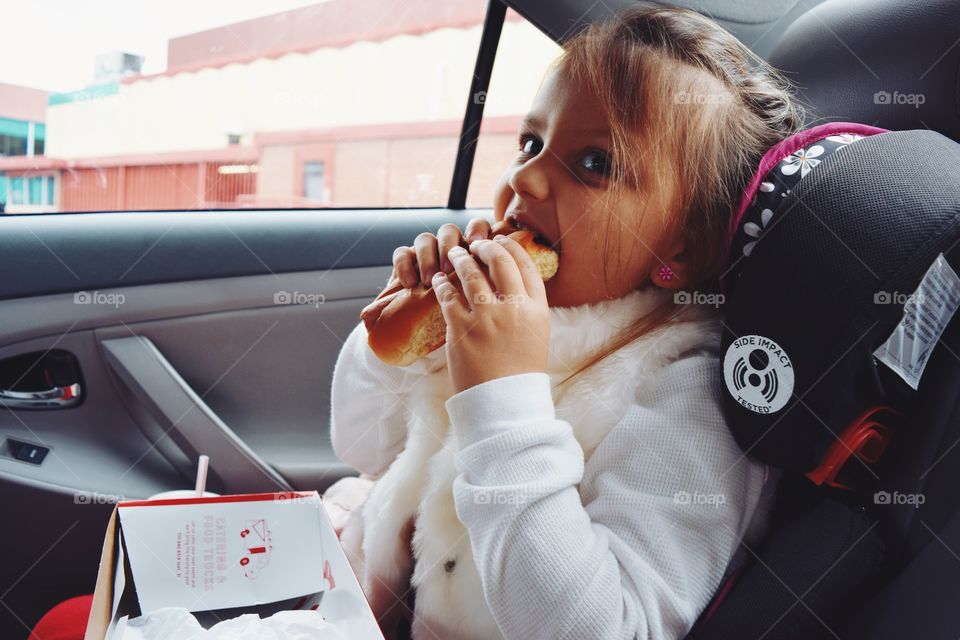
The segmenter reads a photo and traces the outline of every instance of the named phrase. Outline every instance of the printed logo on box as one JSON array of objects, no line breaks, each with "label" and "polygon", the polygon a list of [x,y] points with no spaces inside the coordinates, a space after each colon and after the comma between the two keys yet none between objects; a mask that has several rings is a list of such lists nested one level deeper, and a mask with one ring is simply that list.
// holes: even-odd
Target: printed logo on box
[{"label": "printed logo on box", "polygon": [[270,554],[272,547],[270,531],[266,519],[246,520],[246,527],[240,533],[240,537],[243,538],[246,546],[247,554],[240,558],[239,562],[243,570],[244,576],[249,579],[255,579],[261,570],[269,564]]}]

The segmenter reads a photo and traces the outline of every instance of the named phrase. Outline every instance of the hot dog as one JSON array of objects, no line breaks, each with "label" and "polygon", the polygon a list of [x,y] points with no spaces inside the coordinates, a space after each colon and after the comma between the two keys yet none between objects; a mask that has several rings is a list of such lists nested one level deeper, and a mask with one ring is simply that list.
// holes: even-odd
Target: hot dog
[{"label": "hot dog", "polygon": [[[402,367],[408,366],[443,345],[446,337],[446,325],[436,295],[428,283],[420,283],[412,288],[404,288],[398,278],[394,278],[373,302],[362,310],[360,316],[368,332],[368,345],[383,362]],[[490,237],[500,233],[517,241],[531,257],[544,281],[549,280],[557,272],[559,261],[557,252],[535,241],[533,232],[526,230],[515,230],[505,221],[500,221],[491,230]],[[456,272],[449,274],[450,280],[463,296],[463,290]],[[486,267],[481,264],[481,268],[486,273]]]}]

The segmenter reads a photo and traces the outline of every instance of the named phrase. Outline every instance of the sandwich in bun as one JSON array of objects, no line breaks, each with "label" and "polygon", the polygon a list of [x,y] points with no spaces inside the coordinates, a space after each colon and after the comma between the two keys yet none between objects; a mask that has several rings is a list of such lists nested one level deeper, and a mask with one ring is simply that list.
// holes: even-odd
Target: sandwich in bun
[{"label": "sandwich in bun", "polygon": [[[368,344],[375,354],[385,363],[402,367],[408,366],[443,345],[446,337],[446,324],[435,293],[429,283],[418,283],[414,288],[405,288],[396,276],[369,306],[362,310],[361,317],[368,332]],[[529,230],[516,230],[505,220],[493,225],[489,237],[499,234],[506,235],[519,243],[531,257],[544,281],[549,280],[557,271],[559,261],[557,251],[536,242],[534,233]],[[451,282],[463,296],[463,289],[457,274],[453,272],[448,275]],[[489,276],[486,266],[480,263],[481,269]]]}]

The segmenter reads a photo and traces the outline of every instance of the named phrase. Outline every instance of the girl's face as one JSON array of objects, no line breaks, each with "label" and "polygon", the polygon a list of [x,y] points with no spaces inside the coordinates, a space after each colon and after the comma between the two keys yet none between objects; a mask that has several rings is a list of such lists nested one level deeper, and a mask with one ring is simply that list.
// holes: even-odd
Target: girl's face
[{"label": "girl's face", "polygon": [[[549,306],[567,307],[620,297],[652,280],[656,285],[674,289],[682,285],[682,266],[673,259],[683,246],[665,241],[664,222],[670,211],[671,194],[628,190],[615,202],[605,196],[609,185],[610,155],[610,130],[598,99],[572,81],[562,69],[550,72],[520,127],[517,159],[506,169],[495,190],[494,219],[515,218],[514,222],[530,226],[560,251],[559,273],[545,284]],[[647,157],[630,159],[644,163],[642,171],[655,171],[658,158],[652,152]],[[662,266],[671,267],[676,275],[667,282],[657,275]],[[664,192],[671,182],[654,180],[647,183],[662,184]]]}]

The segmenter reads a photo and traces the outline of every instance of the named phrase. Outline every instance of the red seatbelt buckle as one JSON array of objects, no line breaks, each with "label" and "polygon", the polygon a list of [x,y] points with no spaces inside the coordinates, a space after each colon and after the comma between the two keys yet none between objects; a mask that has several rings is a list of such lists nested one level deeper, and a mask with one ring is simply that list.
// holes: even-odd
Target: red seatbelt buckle
[{"label": "red seatbelt buckle", "polygon": [[893,437],[893,430],[881,422],[881,413],[886,412],[899,417],[901,412],[887,405],[880,405],[866,410],[849,424],[827,451],[821,464],[804,475],[818,486],[822,485],[849,490],[849,487],[839,482],[837,477],[850,458],[855,457],[864,465],[874,464],[880,459]]}]

